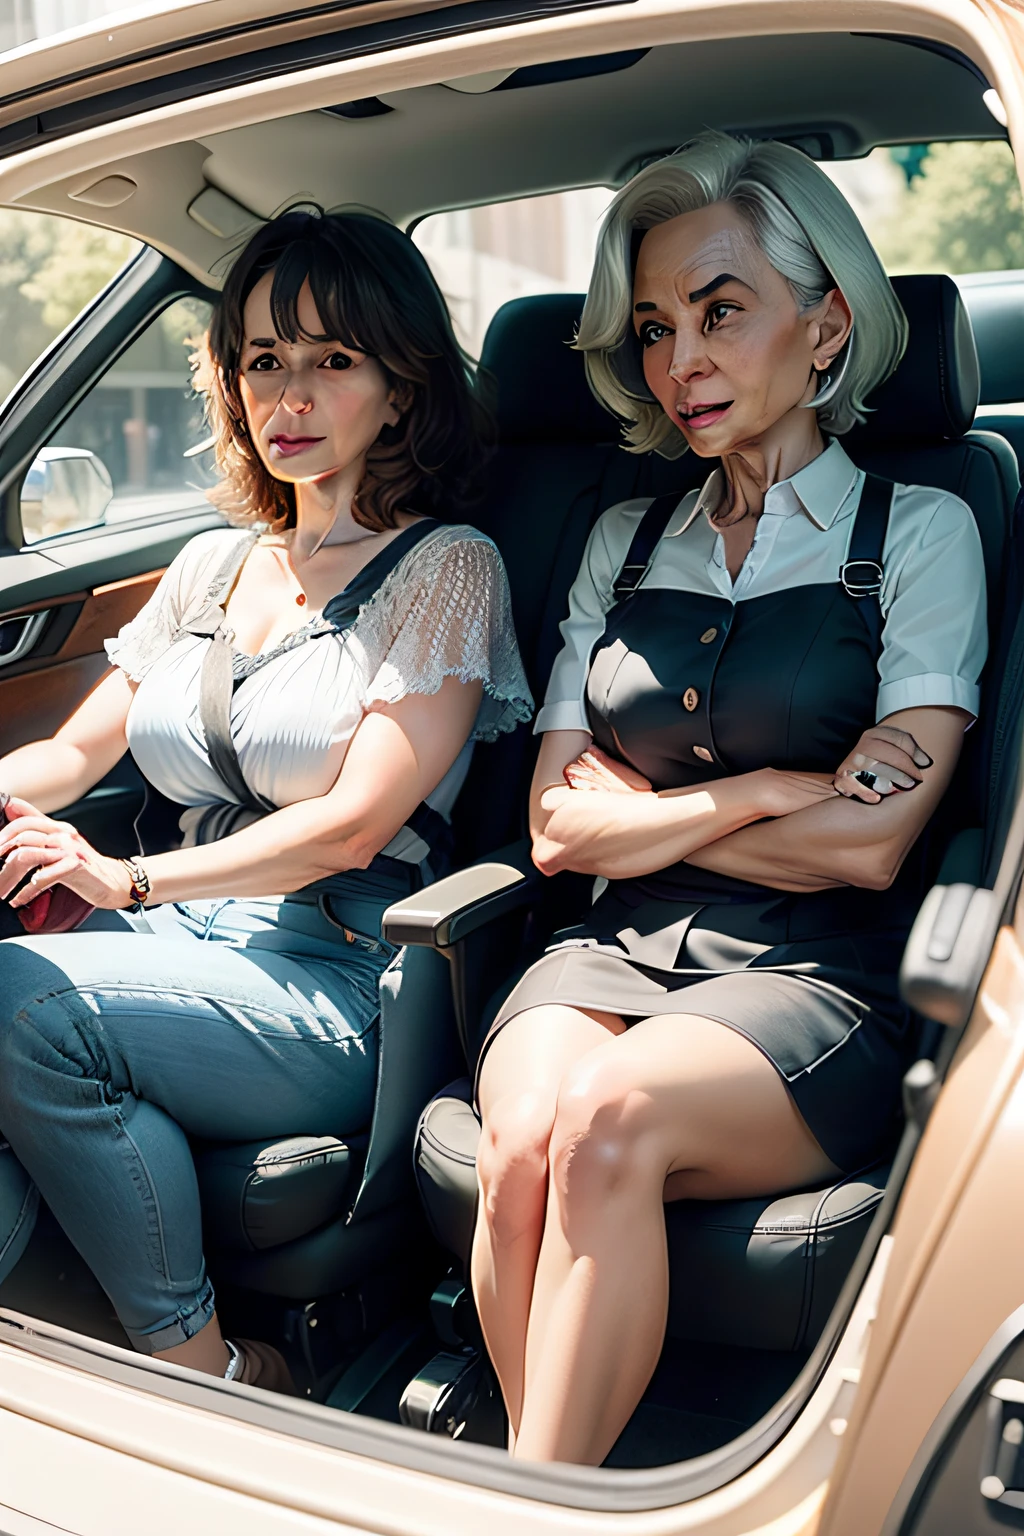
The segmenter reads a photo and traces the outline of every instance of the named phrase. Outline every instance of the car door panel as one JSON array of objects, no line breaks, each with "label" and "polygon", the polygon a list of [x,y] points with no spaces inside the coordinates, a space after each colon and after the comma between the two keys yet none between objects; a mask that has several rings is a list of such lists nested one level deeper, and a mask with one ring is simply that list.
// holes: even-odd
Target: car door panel
[{"label": "car door panel", "polygon": [[[194,501],[157,516],[143,494],[125,496],[119,520],[49,538],[24,548],[20,517],[21,486],[29,464],[57,432],[66,432],[76,410],[125,352],[177,298],[210,298],[185,272],[153,251],[144,251],[43,357],[9,400],[0,424],[0,755],[54,733],[109,670],[103,643],[137,614],[178,552],[195,534],[222,521],[197,488]],[[102,852],[134,852],[133,822],[145,788],[129,754],[88,795],[63,811]]]},{"label": "car door panel", "polygon": [[[45,619],[38,650],[8,669],[0,669],[0,755],[28,741],[49,735],[67,718],[108,668],[103,643],[134,617],[155,589],[163,570],[158,570],[50,602],[44,600],[14,614],[0,614],[0,621],[36,612]],[[50,636],[55,630],[62,637],[55,646]]]}]

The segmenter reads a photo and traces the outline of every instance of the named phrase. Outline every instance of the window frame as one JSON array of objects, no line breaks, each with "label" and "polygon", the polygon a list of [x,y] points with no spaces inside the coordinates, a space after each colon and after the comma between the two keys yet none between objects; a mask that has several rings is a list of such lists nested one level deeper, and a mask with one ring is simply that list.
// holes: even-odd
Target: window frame
[{"label": "window frame", "polygon": [[196,518],[195,510],[176,514],[157,513],[97,524],[25,543],[19,496],[30,463],[133,342],[176,300],[192,297],[214,304],[219,294],[148,245],[126,265],[42,355],[0,408],[0,553],[47,553],[60,547],[162,521]]}]

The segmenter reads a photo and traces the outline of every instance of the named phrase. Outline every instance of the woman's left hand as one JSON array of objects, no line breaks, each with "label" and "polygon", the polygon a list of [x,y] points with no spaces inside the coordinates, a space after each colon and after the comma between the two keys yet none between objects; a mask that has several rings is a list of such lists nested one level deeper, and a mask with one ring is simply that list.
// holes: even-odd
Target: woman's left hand
[{"label": "woman's left hand", "polygon": [[591,745],[563,769],[563,777],[570,788],[575,790],[620,793],[652,793],[652,785],[645,777],[632,767],[610,757],[595,745]]},{"label": "woman's left hand", "polygon": [[835,789],[845,797],[875,804],[888,795],[911,791],[922,782],[925,770],[932,766],[932,759],[908,731],[885,725],[875,725],[863,733],[853,750],[839,767],[833,781]]},{"label": "woman's left hand", "polygon": [[130,906],[130,878],[126,868],[119,860],[99,854],[70,823],[55,820],[39,812],[28,802],[12,796],[6,808],[7,823],[0,828],[0,899],[6,898],[30,876],[29,880],[9,902],[15,908],[26,906],[47,889],[58,884],[65,886],[96,907],[113,910]]}]

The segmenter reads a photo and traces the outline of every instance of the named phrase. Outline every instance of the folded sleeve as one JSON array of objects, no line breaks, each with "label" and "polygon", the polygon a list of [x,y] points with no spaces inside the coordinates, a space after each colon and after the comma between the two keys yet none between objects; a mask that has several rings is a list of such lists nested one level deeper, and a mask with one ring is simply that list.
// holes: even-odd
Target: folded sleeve
[{"label": "folded sleeve", "polygon": [[132,681],[140,682],[155,663],[181,635],[183,627],[216,592],[216,576],[223,566],[225,557],[237,549],[240,541],[251,545],[255,536],[235,530],[216,529],[199,534],[185,545],[164,573],[151,597],[134,618],[122,627],[116,636],[103,642],[111,664],[120,667]]},{"label": "folded sleeve", "polygon": [[188,550],[186,546],[165,571],[152,595],[136,616],[122,627],[116,636],[104,642],[109,661],[123,671],[131,681],[140,682],[160,656],[166,652],[178,636],[181,616],[181,589],[183,569],[188,563]]},{"label": "folded sleeve", "polygon": [[367,705],[395,703],[410,694],[434,694],[448,676],[483,683],[483,694],[471,740],[492,740],[532,717],[533,705],[516,640],[506,571],[495,544],[474,529],[451,527],[411,550],[360,616],[357,629],[371,668],[366,697]]},{"label": "folded sleeve", "polygon": [[533,726],[536,734],[557,730],[590,731],[585,701],[587,680],[593,649],[604,634],[607,614],[612,605],[614,582],[625,559],[638,523],[651,502],[650,498],[611,506],[599,519],[589,537],[578,574],[569,593],[569,615],[559,624],[563,645],[554,662],[543,705]]},{"label": "folded sleeve", "polygon": [[893,517],[903,523],[903,548],[886,606],[882,654],[879,661],[878,720],[907,708],[955,706],[977,717],[979,705],[979,680],[987,653],[986,588],[982,548],[974,517],[966,503],[949,494],[913,487],[906,490],[907,505],[894,504]]}]

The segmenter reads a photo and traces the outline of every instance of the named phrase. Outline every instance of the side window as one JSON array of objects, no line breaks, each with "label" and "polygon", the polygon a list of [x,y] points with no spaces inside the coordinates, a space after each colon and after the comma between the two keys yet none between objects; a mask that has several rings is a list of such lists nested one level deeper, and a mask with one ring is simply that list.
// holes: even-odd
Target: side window
[{"label": "side window", "polygon": [[203,449],[208,436],[200,402],[192,392],[189,353],[210,322],[210,306],[199,299],[180,299],[163,311],[117,360],[65,420],[30,465],[20,496],[24,544],[101,524],[163,516],[206,506],[204,491],[213,479],[211,453]]},{"label": "side window", "polygon": [[606,187],[590,187],[425,216],[414,228],[413,237],[431,267],[449,305],[458,339],[477,358],[490,320],[501,305],[512,298],[552,292],[584,292],[589,284],[598,228],[614,192]]}]

